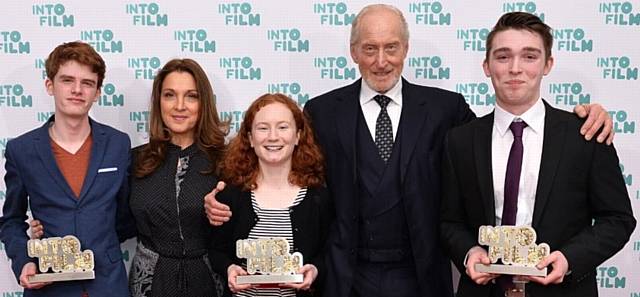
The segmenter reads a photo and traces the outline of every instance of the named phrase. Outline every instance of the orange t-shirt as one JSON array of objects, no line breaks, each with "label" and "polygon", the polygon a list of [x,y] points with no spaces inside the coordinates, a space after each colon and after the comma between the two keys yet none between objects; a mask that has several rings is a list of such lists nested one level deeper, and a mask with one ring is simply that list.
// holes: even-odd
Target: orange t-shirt
[{"label": "orange t-shirt", "polygon": [[90,134],[85,141],[75,154],[70,153],[60,146],[51,138],[51,145],[54,156],[59,169],[70,187],[77,198],[79,198],[87,171],[89,165],[92,145],[92,137]]}]

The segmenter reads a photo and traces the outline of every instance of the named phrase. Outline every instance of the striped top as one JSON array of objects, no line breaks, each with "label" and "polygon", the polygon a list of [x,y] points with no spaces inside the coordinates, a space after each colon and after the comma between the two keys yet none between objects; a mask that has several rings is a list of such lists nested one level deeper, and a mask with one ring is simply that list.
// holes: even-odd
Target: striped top
[{"label": "striped top", "polygon": [[[254,239],[274,237],[280,237],[284,238],[288,241],[290,249],[289,253],[293,253],[294,246],[292,228],[290,216],[290,209],[302,202],[307,192],[307,187],[300,189],[295,199],[290,207],[284,208],[260,208],[255,198],[255,192],[251,192],[252,207],[258,218],[258,222],[251,230],[247,239]],[[252,288],[238,293],[234,296],[247,297],[259,296],[272,297],[296,297],[295,289],[289,288]],[[243,264],[243,268],[246,268],[246,264]]]}]

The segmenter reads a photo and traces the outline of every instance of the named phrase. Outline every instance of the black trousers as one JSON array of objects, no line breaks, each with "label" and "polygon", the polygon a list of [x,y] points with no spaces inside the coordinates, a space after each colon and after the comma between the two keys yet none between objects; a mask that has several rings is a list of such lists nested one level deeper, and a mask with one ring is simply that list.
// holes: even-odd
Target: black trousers
[{"label": "black trousers", "polygon": [[415,264],[411,261],[405,261],[381,263],[358,261],[358,269],[354,276],[354,283],[351,294],[352,297],[410,297],[419,296],[419,289],[415,269]]}]

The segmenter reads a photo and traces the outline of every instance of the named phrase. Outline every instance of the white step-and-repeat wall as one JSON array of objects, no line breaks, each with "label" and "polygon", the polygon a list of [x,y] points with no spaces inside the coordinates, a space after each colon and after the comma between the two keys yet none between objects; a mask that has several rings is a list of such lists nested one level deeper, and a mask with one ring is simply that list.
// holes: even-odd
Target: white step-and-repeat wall
[{"label": "white step-and-repeat wall", "polygon": [[[348,44],[350,25],[357,12],[369,2],[365,1],[164,1],[145,2],[116,0],[104,1],[39,1],[5,0],[0,3],[0,153],[0,175],[4,176],[4,149],[8,140],[44,123],[53,111],[53,99],[46,94],[44,87],[44,59],[55,46],[65,41],[82,40],[93,45],[106,61],[108,67],[102,95],[91,113],[92,117],[128,133],[134,146],[146,142],[149,95],[155,72],[169,59],[177,57],[192,57],[201,64],[209,76],[218,99],[217,106],[222,118],[232,118],[232,130],[236,130],[249,103],[264,92],[284,92],[302,104],[311,98],[334,88],[348,84],[360,77],[356,66],[350,58]],[[388,1],[403,11],[410,27],[410,51],[405,62],[404,77],[416,83],[437,86],[462,93],[477,115],[483,115],[491,111],[495,103],[495,93],[481,69],[487,34],[501,14],[511,11],[527,11],[539,16],[554,29],[555,68],[543,81],[542,96],[558,107],[570,110],[577,103],[599,102],[609,110],[614,122],[620,164],[636,215],[640,212],[640,144],[636,128],[640,115],[640,85],[638,81],[640,62],[640,1],[552,0],[524,1],[473,1],[450,0],[446,1]],[[636,231],[622,251],[597,269],[600,296],[640,296],[640,232]],[[2,297],[23,296],[10,270],[4,248],[0,244],[0,290]],[[133,252],[130,241],[123,252],[129,265]],[[0,181],[0,206],[6,198],[6,185]]]}]

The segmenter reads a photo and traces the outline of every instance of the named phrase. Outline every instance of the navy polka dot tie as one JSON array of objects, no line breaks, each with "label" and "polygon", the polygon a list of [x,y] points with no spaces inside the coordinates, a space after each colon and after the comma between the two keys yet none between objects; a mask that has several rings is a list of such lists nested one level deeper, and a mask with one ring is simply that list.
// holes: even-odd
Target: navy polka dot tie
[{"label": "navy polka dot tie", "polygon": [[378,95],[373,98],[380,105],[381,109],[376,121],[375,138],[375,143],[378,149],[380,156],[386,164],[392,153],[393,141],[393,136],[392,123],[387,111],[387,106],[391,100],[389,97],[382,95]]}]

